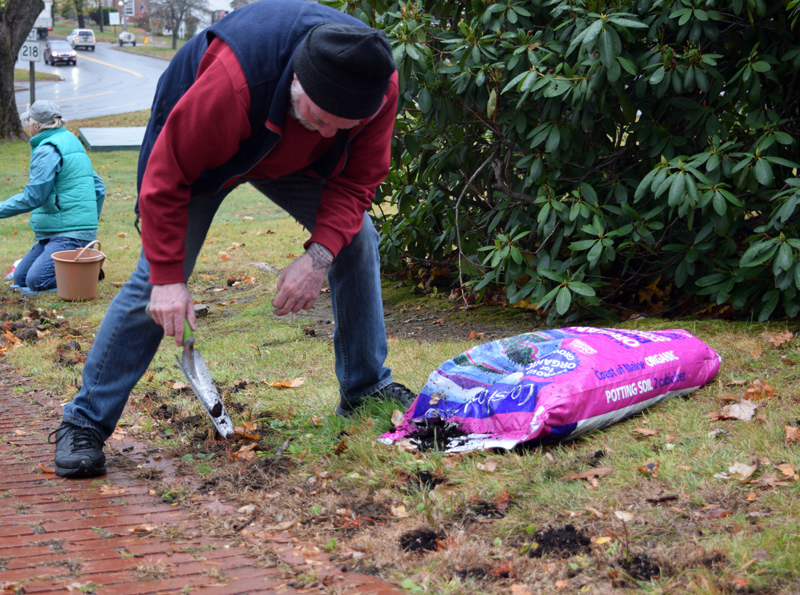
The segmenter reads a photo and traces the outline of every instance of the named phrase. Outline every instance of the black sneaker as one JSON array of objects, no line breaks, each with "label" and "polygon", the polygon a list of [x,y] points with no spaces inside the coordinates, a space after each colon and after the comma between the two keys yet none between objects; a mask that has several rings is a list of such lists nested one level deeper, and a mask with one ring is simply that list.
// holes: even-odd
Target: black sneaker
[{"label": "black sneaker", "polygon": [[405,410],[412,404],[416,397],[414,393],[403,385],[396,382],[393,383],[371,394],[362,396],[357,403],[352,403],[340,398],[340,402],[335,411],[336,415],[347,418],[353,415],[357,409],[365,405],[367,401],[392,401],[396,402]]},{"label": "black sneaker", "polygon": [[[106,473],[103,449],[104,440],[100,432],[96,429],[83,427],[67,422],[62,422],[61,426],[48,436],[48,443],[56,444],[55,463],[55,471],[58,476],[74,479],[100,476]],[[55,440],[51,439],[55,434]]]}]

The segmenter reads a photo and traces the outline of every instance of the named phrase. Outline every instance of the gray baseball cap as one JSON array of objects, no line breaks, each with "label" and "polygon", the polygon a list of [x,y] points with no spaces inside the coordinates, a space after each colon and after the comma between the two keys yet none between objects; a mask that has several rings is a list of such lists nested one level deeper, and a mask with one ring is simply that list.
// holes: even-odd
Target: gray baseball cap
[{"label": "gray baseball cap", "polygon": [[22,120],[31,119],[41,124],[45,124],[52,121],[57,117],[62,117],[62,113],[59,107],[51,101],[45,100],[40,100],[33,103],[28,110],[21,115]]}]

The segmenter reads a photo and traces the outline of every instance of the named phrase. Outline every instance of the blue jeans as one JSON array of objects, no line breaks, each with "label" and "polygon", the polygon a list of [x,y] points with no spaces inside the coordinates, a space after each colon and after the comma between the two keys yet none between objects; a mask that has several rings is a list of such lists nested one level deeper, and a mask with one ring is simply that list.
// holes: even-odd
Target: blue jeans
[{"label": "blue jeans", "polygon": [[33,291],[45,291],[56,288],[55,264],[51,256],[56,252],[64,250],[71,250],[83,247],[88,242],[64,237],[56,237],[35,242],[31,249],[21,260],[14,272],[14,284],[20,287],[26,287]]},{"label": "blue jeans", "polygon": [[[84,365],[81,388],[74,400],[65,406],[63,420],[80,426],[97,428],[107,437],[112,433],[122,413],[130,393],[151,362],[163,337],[163,329],[144,313],[151,294],[149,265],[142,251],[137,268],[109,306]],[[380,283],[378,234],[366,213],[361,230],[338,255],[328,274],[335,326],[334,338],[335,368],[342,401],[357,405],[363,396],[382,389],[393,382],[390,369],[384,365],[388,350],[384,325]],[[275,180],[246,180],[309,230],[313,230],[324,180],[294,174]],[[184,274],[189,278],[218,207],[233,187],[229,187],[215,194],[192,198],[189,205]]]}]

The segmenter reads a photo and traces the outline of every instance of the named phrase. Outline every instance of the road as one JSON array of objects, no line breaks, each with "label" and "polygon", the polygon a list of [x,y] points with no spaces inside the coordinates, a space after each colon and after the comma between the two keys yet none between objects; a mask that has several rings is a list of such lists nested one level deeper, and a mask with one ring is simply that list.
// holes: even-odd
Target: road
[{"label": "road", "polygon": [[[77,66],[62,65],[51,66],[35,62],[35,71],[58,74],[64,80],[58,81],[36,81],[35,98],[51,100],[61,107],[65,120],[73,120],[125,113],[150,108],[158,79],[168,65],[167,61],[133,54],[118,50],[110,43],[97,43],[96,51],[78,50]],[[24,112],[30,100],[30,92],[25,83],[25,89],[16,93],[16,101],[19,112]],[[29,62],[16,62],[15,68],[29,69]]]}]

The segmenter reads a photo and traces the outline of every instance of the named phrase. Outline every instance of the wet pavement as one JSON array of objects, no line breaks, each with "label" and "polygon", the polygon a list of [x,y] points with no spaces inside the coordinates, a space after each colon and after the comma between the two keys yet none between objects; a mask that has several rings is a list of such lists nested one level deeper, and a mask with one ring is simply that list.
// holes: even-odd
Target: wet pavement
[{"label": "wet pavement", "polygon": [[[48,434],[59,425],[62,402],[36,388],[6,365],[0,362],[0,406],[0,595],[41,593],[156,594],[276,594],[315,593],[399,595],[403,592],[377,577],[348,572],[331,561],[326,553],[312,544],[299,541],[288,533],[241,520],[232,504],[202,496],[192,497],[181,503],[168,503],[158,497],[158,486],[175,479],[171,462],[151,453],[145,445],[125,436],[110,446],[113,453],[105,477],[67,481],[53,474],[53,446],[46,443]],[[114,464],[122,459],[124,454],[125,465]]]}]

